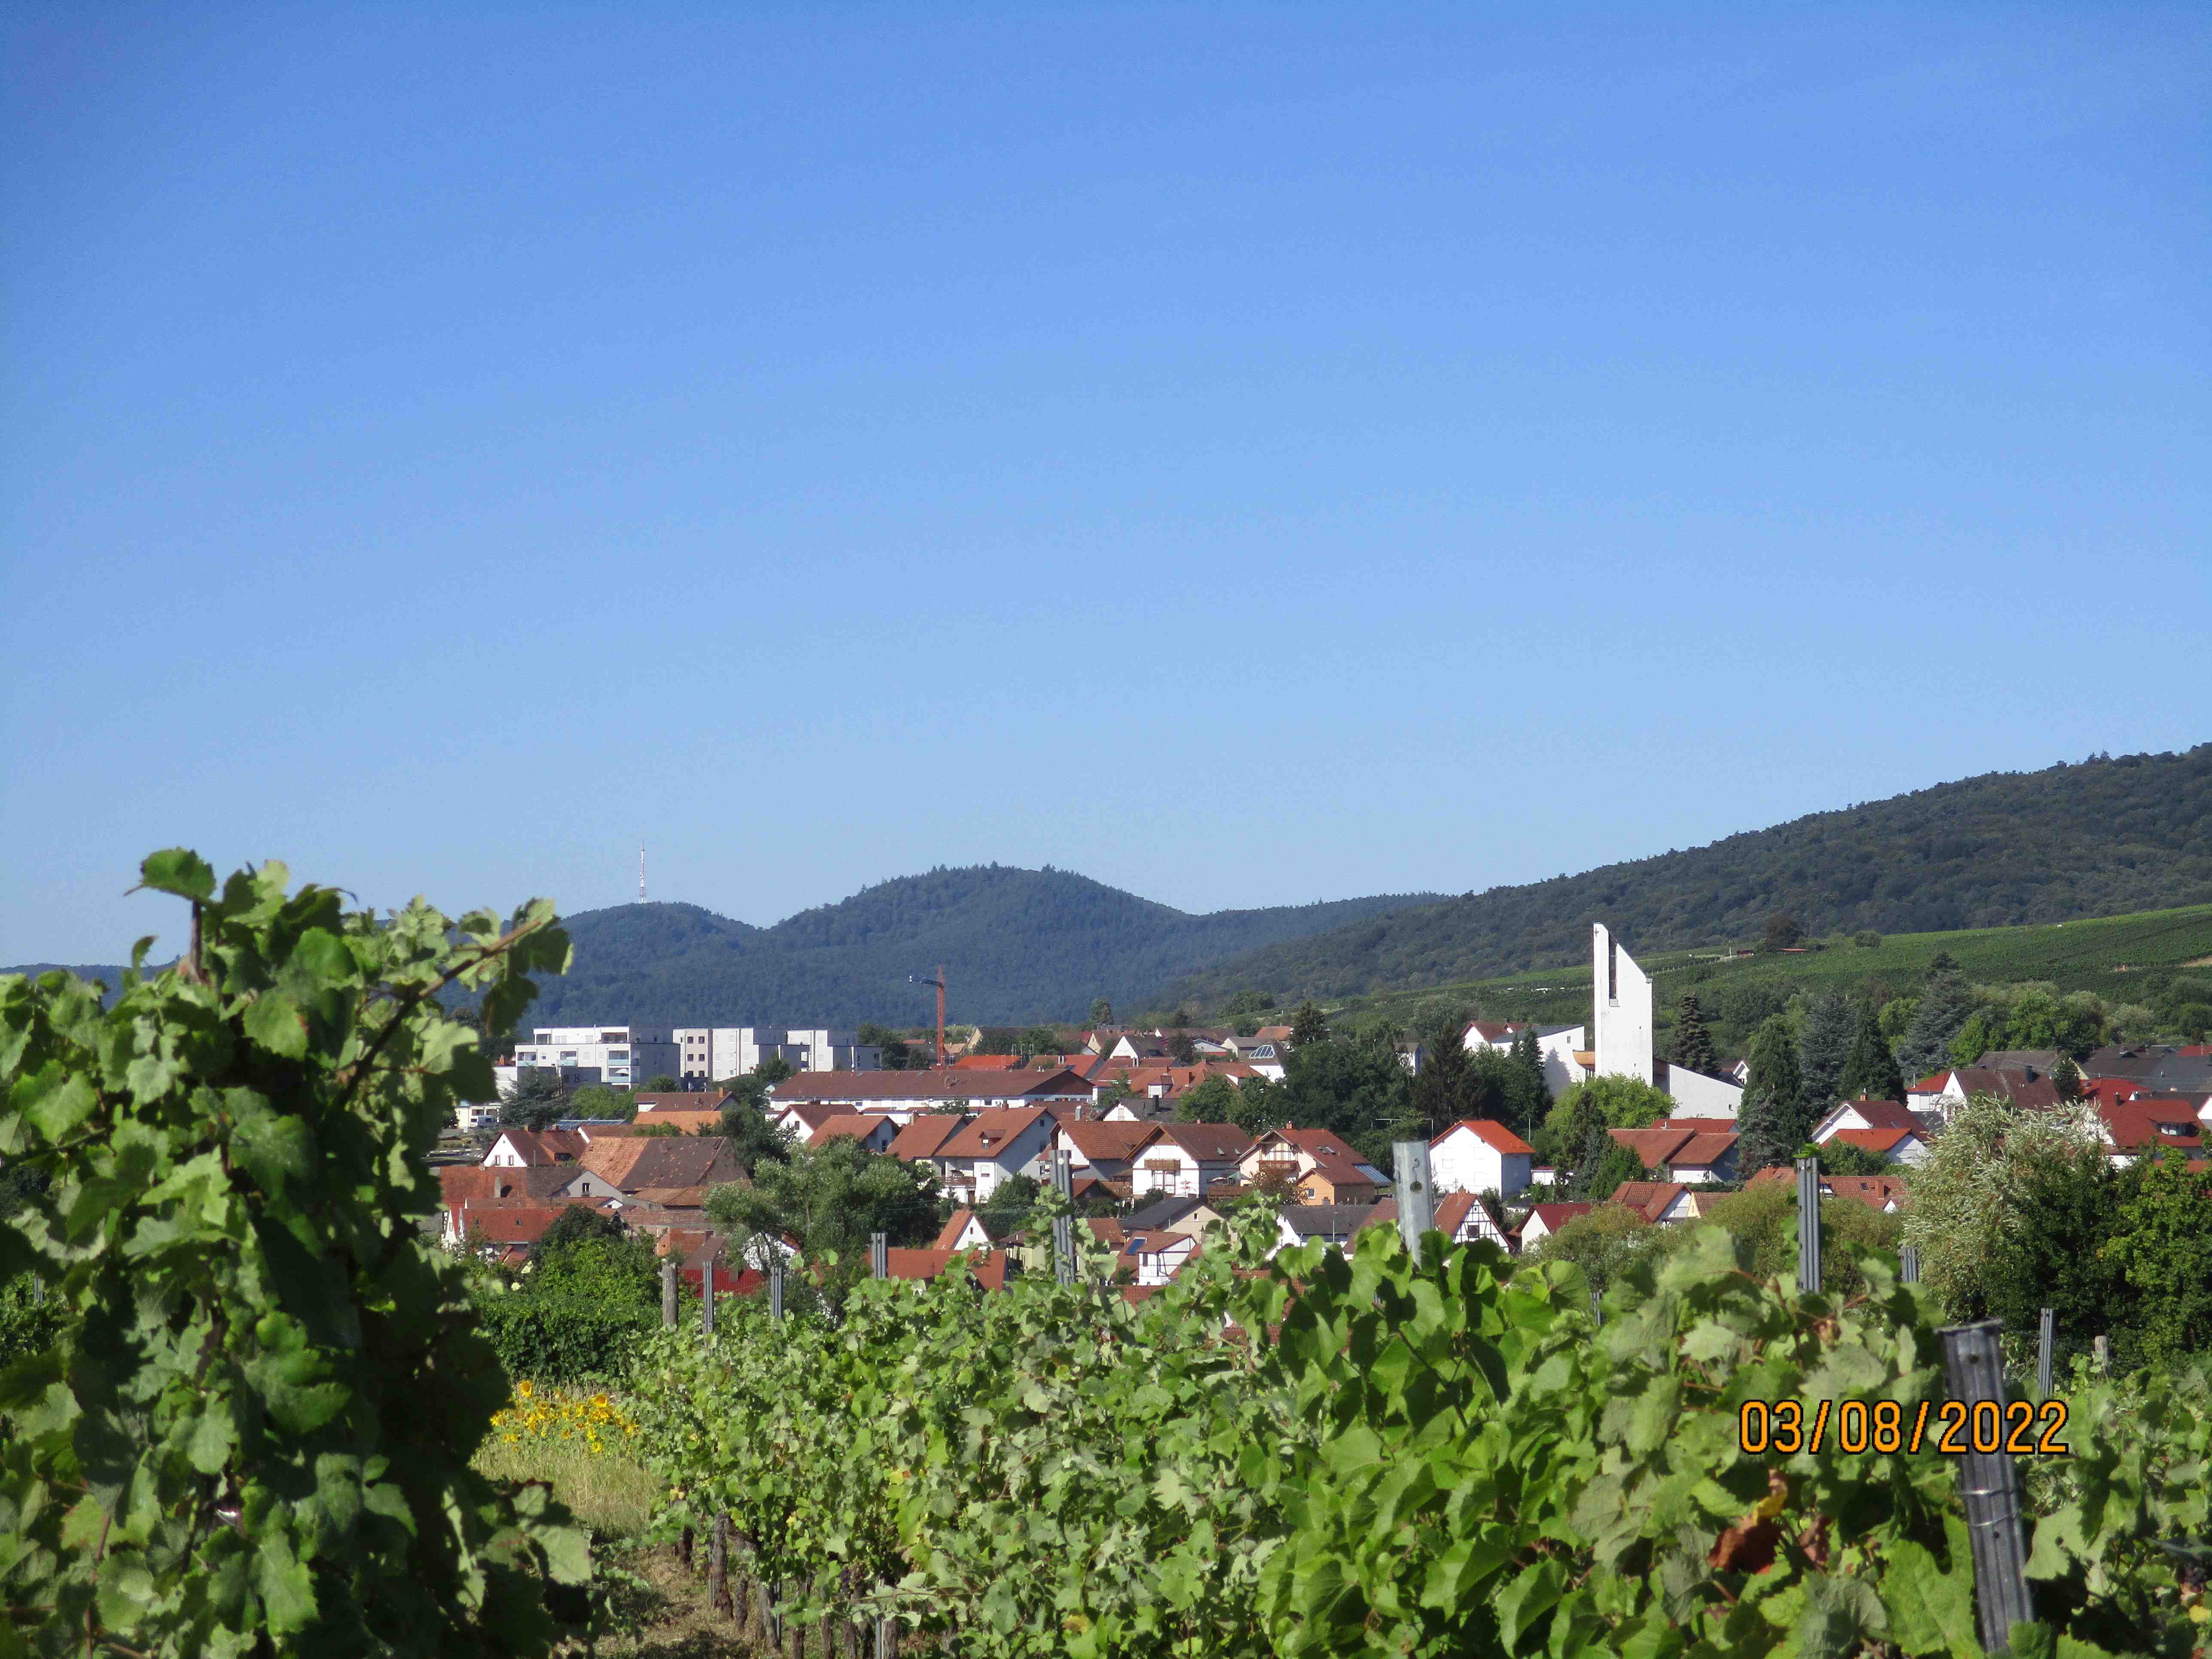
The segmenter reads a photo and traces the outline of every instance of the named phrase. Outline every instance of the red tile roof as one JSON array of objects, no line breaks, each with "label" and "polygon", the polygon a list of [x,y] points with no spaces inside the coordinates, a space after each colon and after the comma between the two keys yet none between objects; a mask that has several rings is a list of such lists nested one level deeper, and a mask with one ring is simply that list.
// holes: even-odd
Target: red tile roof
[{"label": "red tile roof", "polygon": [[1631,1182],[1621,1183],[1615,1190],[1610,1201],[1629,1208],[1649,1221],[1656,1222],[1688,1188],[1684,1183],[1659,1182]]},{"label": "red tile roof", "polygon": [[531,1166],[572,1163],[581,1158],[588,1145],[586,1138],[578,1132],[556,1129],[533,1131],[520,1128],[502,1129],[495,1141],[494,1151],[502,1140]]},{"label": "red tile roof", "polygon": [[1954,1073],[1960,1087],[1969,1097],[1980,1094],[1996,1095],[2017,1107],[2047,1109],[2063,1103],[2055,1084],[2045,1075],[2031,1079],[2023,1072],[1973,1068],[1964,1068]]},{"label": "red tile roof", "polygon": [[941,1157],[943,1147],[971,1120],[969,1114],[955,1112],[919,1114],[900,1130],[888,1149],[890,1156],[908,1161]]},{"label": "red tile roof", "polygon": [[[1473,1194],[1452,1190],[1436,1196],[1431,1218],[1434,1228],[1449,1237],[1456,1237],[1476,1207],[1478,1199]],[[1397,1225],[1400,1207],[1395,1197],[1386,1198],[1374,1205],[1369,1219],[1363,1224],[1362,1231],[1375,1225]]]},{"label": "red tile roof", "polygon": [[1459,1121],[1432,1139],[1431,1146],[1438,1146],[1462,1128],[1469,1132],[1501,1153],[1532,1154],[1534,1149],[1504,1125],[1494,1120],[1474,1119]]},{"label": "red tile roof", "polygon": [[[1907,1190],[1903,1179],[1893,1176],[1851,1176],[1823,1173],[1820,1176],[1821,1195],[1858,1201],[1878,1210],[1885,1209],[1893,1199],[1902,1205]],[[1774,1165],[1756,1172],[1747,1184],[1794,1183],[1796,1178],[1795,1165]]]},{"label": "red tile roof", "polygon": [[1636,1152],[1647,1169],[1664,1169],[1674,1164],[1706,1169],[1723,1158],[1738,1139],[1732,1132],[1652,1127],[1642,1129],[1608,1129],[1610,1139]]},{"label": "red tile roof", "polygon": [[2121,1152],[2139,1152],[2167,1146],[2179,1147],[2193,1155],[2203,1149],[2202,1127],[2191,1103],[2186,1099],[2138,1097],[2118,1103],[2097,1103],[2108,1142]]},{"label": "red tile roof", "polygon": [[722,1118],[720,1111],[662,1109],[642,1115],[632,1123],[622,1127],[631,1136],[642,1130],[674,1128],[686,1134],[720,1133]]},{"label": "red tile roof", "polygon": [[605,1208],[606,1200],[572,1200],[538,1203],[499,1200],[468,1203],[461,1207],[458,1229],[465,1237],[475,1237],[491,1245],[534,1244],[557,1218],[574,1207]]},{"label": "red tile roof", "polygon": [[1822,1195],[1857,1201],[1877,1210],[1886,1210],[1893,1200],[1902,1205],[1907,1190],[1902,1180],[1887,1176],[1823,1176],[1822,1180]]},{"label": "red tile roof", "polygon": [[1011,1054],[965,1054],[953,1062],[954,1069],[984,1071],[1008,1071],[1018,1069],[1022,1063],[1018,1056]]},{"label": "red tile roof", "polygon": [[1151,1134],[1152,1125],[1132,1121],[1109,1121],[1099,1120],[1060,1121],[1060,1134],[1086,1158],[1093,1162],[1126,1160],[1133,1156],[1136,1147]]},{"label": "red tile roof", "polygon": [[1567,1221],[1589,1212],[1595,1206],[1589,1202],[1576,1201],[1538,1203],[1512,1229],[1513,1237],[1520,1235],[1532,1221],[1540,1218],[1547,1231],[1556,1231]]},{"label": "red tile roof", "polygon": [[[958,1253],[947,1249],[929,1249],[892,1247],[886,1249],[888,1278],[913,1281],[934,1279],[946,1273]],[[1006,1281],[1008,1258],[1004,1253],[970,1254],[964,1257],[965,1271],[987,1290],[1003,1290]]]},{"label": "red tile roof", "polygon": [[1091,1091],[1089,1081],[1066,1067],[1052,1073],[981,1071],[951,1066],[918,1070],[867,1072],[820,1072],[796,1073],[774,1085],[770,1097],[779,1106],[805,1100],[859,1103],[874,1101],[1037,1098],[1055,1095],[1088,1099]]},{"label": "red tile roof", "polygon": [[1848,1129],[1838,1131],[1830,1137],[1830,1140],[1840,1142],[1872,1152],[1889,1154],[1908,1139],[1917,1139],[1917,1130],[1913,1128],[1885,1127],[1871,1129]]},{"label": "red tile roof", "polygon": [[834,1139],[848,1138],[864,1141],[878,1133],[889,1121],[884,1117],[849,1114],[831,1118],[816,1128],[808,1140],[810,1146],[819,1147]]},{"label": "red tile roof", "polygon": [[672,1109],[690,1112],[719,1112],[732,1097],[730,1091],[717,1088],[699,1091],[678,1091],[640,1092],[634,1097],[641,1114]]},{"label": "red tile roof", "polygon": [[1170,1122],[1154,1125],[1139,1145],[1139,1150],[1162,1140],[1176,1146],[1200,1162],[1233,1162],[1242,1158],[1254,1146],[1251,1138],[1234,1125]]},{"label": "red tile roof", "polygon": [[961,1207],[954,1211],[938,1237],[932,1249],[951,1251],[956,1249],[960,1237],[975,1219],[975,1212],[971,1208]]},{"label": "red tile roof", "polygon": [[1902,1102],[1861,1097],[1843,1103],[1831,1112],[1830,1116],[1848,1109],[1856,1112],[1871,1127],[1915,1130],[1922,1126]]},{"label": "red tile roof", "polygon": [[945,1141],[937,1156],[951,1158],[983,1158],[997,1161],[1040,1121],[1051,1121],[1049,1115],[1039,1107],[987,1109],[970,1116],[958,1132]]},{"label": "red tile roof", "polygon": [[2125,1101],[2143,1091],[2143,1084],[2139,1078],[2109,1077],[2084,1079],[2081,1086],[2084,1097],[2094,1102],[2113,1103]]}]

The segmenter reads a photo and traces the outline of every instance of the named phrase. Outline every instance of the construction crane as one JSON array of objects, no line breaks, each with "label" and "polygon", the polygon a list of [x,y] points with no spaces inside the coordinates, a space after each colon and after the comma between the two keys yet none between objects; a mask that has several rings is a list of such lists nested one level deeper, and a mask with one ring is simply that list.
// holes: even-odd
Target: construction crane
[{"label": "construction crane", "polygon": [[944,965],[940,964],[936,968],[934,979],[912,975],[908,976],[909,982],[935,987],[936,995],[935,1064],[942,1067],[946,1061],[944,1031],[945,1004],[945,974]]}]

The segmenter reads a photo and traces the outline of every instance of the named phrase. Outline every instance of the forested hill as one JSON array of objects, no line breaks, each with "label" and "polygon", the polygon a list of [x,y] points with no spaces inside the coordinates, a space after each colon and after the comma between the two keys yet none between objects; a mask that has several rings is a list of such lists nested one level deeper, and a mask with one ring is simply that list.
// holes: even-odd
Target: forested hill
[{"label": "forested hill", "polygon": [[2182,752],[2102,759],[2027,774],[1990,774],[1729,837],[1705,847],[1363,918],[1305,939],[1284,941],[1171,981],[1144,997],[1146,1006],[1211,1006],[1238,989],[1265,989],[1280,1002],[1450,982],[1586,960],[1589,923],[1601,921],[1638,951],[1757,942],[1766,917],[1787,910],[1812,934],[1864,930],[1910,933],[2051,922],[2212,901],[2212,744]]},{"label": "forested hill", "polygon": [[933,1017],[933,993],[907,980],[945,964],[950,986],[947,1016],[955,1021],[997,1024],[1082,1018],[1102,994],[1126,1011],[1136,993],[1231,957],[1434,896],[1386,896],[1297,906],[1192,915],[1072,873],[990,866],[938,871],[887,882],[762,929],[679,902],[628,905],[566,917],[576,957],[568,976],[544,981],[530,1020],[717,1024],[917,1024]]}]

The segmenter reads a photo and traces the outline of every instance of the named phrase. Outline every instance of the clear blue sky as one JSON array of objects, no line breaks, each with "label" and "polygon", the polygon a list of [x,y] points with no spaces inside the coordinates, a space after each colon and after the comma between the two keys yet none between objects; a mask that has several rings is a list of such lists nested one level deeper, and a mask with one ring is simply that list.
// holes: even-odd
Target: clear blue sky
[{"label": "clear blue sky", "polygon": [[1179,7],[10,8],[0,27],[0,548],[1,959],[112,960],[173,907],[125,892],[145,850],[181,842],[225,866],[273,855],[375,902],[619,903],[647,840],[653,891],[761,923],[934,863],[1054,863],[1190,909],[1516,881],[1639,855],[1960,775],[2212,738],[2203,628],[2212,584],[2212,331],[2208,323],[2212,16],[2198,7],[1646,9]]}]

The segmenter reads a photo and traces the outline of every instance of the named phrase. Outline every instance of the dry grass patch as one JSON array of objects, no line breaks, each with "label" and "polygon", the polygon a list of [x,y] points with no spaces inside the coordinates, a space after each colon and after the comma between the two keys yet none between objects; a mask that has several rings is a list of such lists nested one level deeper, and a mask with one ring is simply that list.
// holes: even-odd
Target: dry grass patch
[{"label": "dry grass patch", "polygon": [[479,1472],[496,1481],[547,1481],[554,1496],[600,1540],[627,1540],[642,1533],[650,1523],[660,1491],[655,1478],[642,1465],[613,1453],[595,1454],[580,1447],[542,1441],[512,1446],[494,1437],[481,1448],[473,1462]]}]

